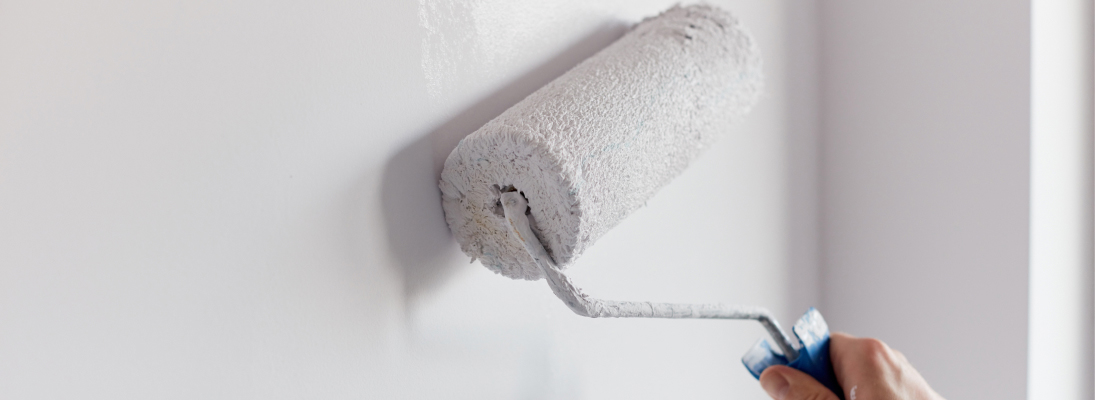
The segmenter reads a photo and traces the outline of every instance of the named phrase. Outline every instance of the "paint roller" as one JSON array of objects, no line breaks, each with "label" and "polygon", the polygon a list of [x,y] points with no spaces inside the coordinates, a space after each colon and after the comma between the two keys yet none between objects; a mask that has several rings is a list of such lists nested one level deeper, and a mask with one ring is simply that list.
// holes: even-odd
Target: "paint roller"
[{"label": "paint roller", "polygon": [[842,396],[828,359],[828,329],[821,315],[812,308],[793,326],[791,338],[765,308],[714,304],[680,304],[600,300],[586,294],[567,277],[563,270],[600,237],[643,204],[684,169],[757,102],[762,86],[761,59],[755,42],[731,14],[706,4],[683,7],[675,6],[657,16],[643,20],[617,41],[541,88],[462,140],[447,158],[439,183],[447,222],[462,250],[494,272],[515,279],[546,280],[554,294],[579,316],[595,317],[752,319],[760,322],[772,337],[775,347],[762,338],[742,359],[754,377],[770,365],[786,364],[811,374]]}]

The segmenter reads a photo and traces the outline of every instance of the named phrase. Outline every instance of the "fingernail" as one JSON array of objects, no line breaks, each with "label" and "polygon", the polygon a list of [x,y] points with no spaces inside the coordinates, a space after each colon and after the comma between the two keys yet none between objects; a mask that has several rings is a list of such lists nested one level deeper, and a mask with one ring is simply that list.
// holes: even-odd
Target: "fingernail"
[{"label": "fingernail", "polygon": [[789,391],[789,381],[780,373],[777,372],[772,374],[766,379],[761,382],[762,388],[774,399],[779,400],[783,400]]}]

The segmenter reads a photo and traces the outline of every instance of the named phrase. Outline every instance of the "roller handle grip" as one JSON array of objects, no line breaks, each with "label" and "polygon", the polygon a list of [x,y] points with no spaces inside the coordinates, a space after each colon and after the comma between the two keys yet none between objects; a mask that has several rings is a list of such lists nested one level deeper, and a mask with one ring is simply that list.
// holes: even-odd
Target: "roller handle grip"
[{"label": "roller handle grip", "polygon": [[835,376],[829,353],[830,339],[828,327],[821,315],[815,308],[810,308],[795,324],[792,330],[795,337],[799,342],[799,354],[797,358],[789,362],[783,354],[774,350],[767,340],[761,339],[743,356],[742,361],[745,366],[754,377],[758,379],[763,371],[771,365],[786,365],[804,372],[811,376],[828,388],[841,399],[844,400],[844,393]]}]

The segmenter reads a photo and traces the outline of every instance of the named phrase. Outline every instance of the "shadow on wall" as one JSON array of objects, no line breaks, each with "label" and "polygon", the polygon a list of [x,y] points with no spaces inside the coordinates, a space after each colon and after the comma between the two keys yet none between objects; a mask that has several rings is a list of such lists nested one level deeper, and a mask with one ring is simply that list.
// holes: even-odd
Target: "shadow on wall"
[{"label": "shadow on wall", "polygon": [[524,98],[613,42],[626,32],[628,25],[620,21],[614,21],[603,25],[561,53],[498,90],[397,152],[385,164],[381,186],[381,200],[390,247],[399,265],[404,281],[405,302],[410,310],[417,299],[435,290],[455,272],[460,263],[449,262],[457,247],[445,220],[440,200],[441,196],[438,184],[445,159],[461,140]]}]

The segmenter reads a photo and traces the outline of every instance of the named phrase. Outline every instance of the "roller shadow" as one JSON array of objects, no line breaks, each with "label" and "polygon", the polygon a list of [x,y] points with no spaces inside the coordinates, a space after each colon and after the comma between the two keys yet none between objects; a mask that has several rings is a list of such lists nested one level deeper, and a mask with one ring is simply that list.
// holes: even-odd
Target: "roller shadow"
[{"label": "roller shadow", "polygon": [[620,20],[605,24],[564,51],[516,79],[395,153],[385,164],[381,185],[381,201],[390,246],[403,275],[405,302],[409,307],[422,296],[436,290],[453,275],[461,263],[452,261],[454,252],[459,251],[444,218],[438,185],[444,161],[459,141],[533,92],[613,42],[625,33],[628,25]]}]

